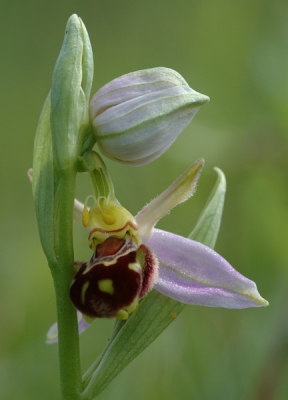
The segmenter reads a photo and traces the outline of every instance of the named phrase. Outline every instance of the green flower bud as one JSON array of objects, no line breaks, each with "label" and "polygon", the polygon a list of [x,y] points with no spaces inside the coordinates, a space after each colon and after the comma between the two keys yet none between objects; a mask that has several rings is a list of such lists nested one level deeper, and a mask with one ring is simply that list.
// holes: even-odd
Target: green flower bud
[{"label": "green flower bud", "polygon": [[93,76],[93,58],[91,46],[86,29],[81,19],[74,13],[69,19],[66,27],[64,41],[53,72],[51,92],[51,116],[50,116],[54,158],[57,170],[65,170],[73,166],[80,153],[84,136],[89,126],[89,115],[88,110],[90,93]]},{"label": "green flower bud", "polygon": [[96,138],[100,149],[107,157],[126,164],[139,165],[148,163],[156,159],[167,150],[178,136],[190,122],[202,104],[208,101],[208,97],[192,90],[182,76],[173,70],[165,68],[155,68],[135,72],[124,75],[110,82],[101,88],[92,98],[90,104],[90,113]]}]

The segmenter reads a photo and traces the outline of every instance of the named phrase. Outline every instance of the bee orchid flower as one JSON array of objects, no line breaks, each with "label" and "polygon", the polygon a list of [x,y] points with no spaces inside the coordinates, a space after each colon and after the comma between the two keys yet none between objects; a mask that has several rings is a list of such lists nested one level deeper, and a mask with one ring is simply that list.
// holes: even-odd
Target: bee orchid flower
[{"label": "bee orchid flower", "polygon": [[[74,208],[74,220],[89,228],[89,246],[94,252],[89,262],[80,263],[70,289],[70,297],[78,311],[79,333],[85,330],[93,319],[99,317],[115,317],[126,320],[137,307],[138,302],[151,288],[182,303],[214,307],[232,308],[237,309],[266,306],[268,302],[261,297],[254,282],[240,274],[222,257],[212,249],[196,241],[155,228],[156,223],[174,207],[188,199],[194,193],[199,176],[205,161],[200,159],[194,163],[166,190],[147,205],[134,217],[116,201],[110,182],[110,194],[108,198],[89,196],[84,205],[75,199]],[[47,335],[47,343],[57,342],[57,324],[53,324]],[[88,209],[88,199],[94,198],[94,205]]]}]

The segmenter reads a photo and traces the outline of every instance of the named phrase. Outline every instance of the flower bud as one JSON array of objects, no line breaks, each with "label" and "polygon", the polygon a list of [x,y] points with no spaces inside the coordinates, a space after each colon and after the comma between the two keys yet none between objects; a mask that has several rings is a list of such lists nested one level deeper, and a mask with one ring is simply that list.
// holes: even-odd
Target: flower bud
[{"label": "flower bud", "polygon": [[202,104],[209,100],[209,98],[191,89],[182,76],[173,70],[165,68],[154,68],[130,73],[113,80],[101,88],[92,98],[90,104],[90,113],[96,138],[100,149],[107,157],[126,164],[141,165],[153,161],[166,151],[178,136],[190,122]]},{"label": "flower bud", "polygon": [[82,21],[78,16],[74,14],[69,19],[66,28],[63,44],[55,66],[52,79],[51,94],[51,111],[50,115],[51,131],[53,147],[54,161],[56,169],[65,171],[70,167],[74,167],[75,162],[82,146],[83,136],[89,125],[89,117],[88,108],[93,76],[93,59],[92,50],[87,31]]}]

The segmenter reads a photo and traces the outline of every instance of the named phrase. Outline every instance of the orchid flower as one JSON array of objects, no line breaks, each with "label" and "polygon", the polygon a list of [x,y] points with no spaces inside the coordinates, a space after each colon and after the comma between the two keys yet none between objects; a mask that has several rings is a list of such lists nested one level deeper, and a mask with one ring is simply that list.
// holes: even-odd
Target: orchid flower
[{"label": "orchid flower", "polygon": [[[194,193],[199,176],[204,164],[204,159],[199,159],[194,163],[166,190],[147,205],[134,217],[118,203],[113,204],[114,200],[110,200],[105,210],[97,204],[88,209],[87,204],[88,200],[83,204],[76,200],[74,204],[74,219],[90,228],[89,245],[94,251],[102,245],[100,255],[95,252],[89,263],[80,263],[80,276],[85,278],[79,286],[74,283],[78,282],[77,273],[71,286],[70,293],[72,301],[78,310],[82,311],[84,319],[78,311],[79,333],[83,332],[96,316],[115,316],[121,319],[127,319],[137,306],[138,300],[145,296],[152,287],[159,292],[180,302],[187,304],[240,309],[244,308],[265,306],[269,303],[259,295],[256,284],[236,271],[229,263],[212,249],[196,241],[168,232],[154,228],[156,223],[174,207],[188,199]],[[115,315],[102,313],[110,306],[97,295],[97,300],[94,296],[100,281],[104,282],[102,289],[104,295],[113,298],[113,287],[116,291],[119,277],[106,279],[99,275],[99,263],[105,263],[105,271],[109,270],[108,266],[111,261],[117,268],[121,268],[124,284],[130,282],[130,287],[123,293],[124,303],[129,298],[128,304],[123,308],[117,309]],[[123,266],[122,256],[132,249],[135,254],[144,245],[146,258],[142,266],[135,259],[133,269],[130,264]],[[53,324],[47,335],[47,343],[57,342],[57,324]],[[126,273],[130,268],[133,273],[140,276],[140,284],[133,284]],[[116,251],[112,248],[117,237],[122,248],[119,249],[116,242]],[[111,182],[106,174],[106,181],[111,190]],[[98,275],[90,274],[94,267]],[[87,300],[87,293],[90,300],[90,304],[87,309]],[[96,310],[91,315],[91,303]],[[101,164],[102,178],[105,166]],[[92,291],[89,296],[88,289],[90,284]]]},{"label": "orchid flower", "polygon": [[[113,80],[104,86],[90,99],[93,76],[93,54],[88,34],[82,20],[75,14],[69,18],[65,31],[64,40],[53,72],[51,90],[46,99],[38,123],[34,146],[32,189],[41,244],[51,270],[55,291],[58,324],[53,325],[46,336],[48,344],[59,340],[59,362],[62,399],[77,400],[95,398],[122,369],[139,354],[161,333],[182,310],[185,304],[232,308],[258,307],[269,304],[259,295],[255,284],[240,274],[218,254],[204,244],[214,247],[220,224],[224,196],[213,194],[188,239],[155,228],[157,222],[175,206],[185,201],[194,193],[205,160],[199,159],[164,192],[153,200],[134,217],[119,202],[115,196],[113,184],[101,157],[92,150],[96,142],[100,151],[115,161],[133,166],[149,163],[165,152],[194,117],[199,109],[210,98],[191,89],[183,77],[173,70],[161,67],[129,73]],[[79,335],[96,317],[115,318],[114,328],[105,347],[81,379],[81,367],[79,345]],[[93,255],[87,262],[74,262],[73,223],[73,201],[74,205],[74,219],[89,230],[88,243]],[[74,199],[77,172],[88,172],[92,181],[93,195],[89,195],[83,204]]]}]

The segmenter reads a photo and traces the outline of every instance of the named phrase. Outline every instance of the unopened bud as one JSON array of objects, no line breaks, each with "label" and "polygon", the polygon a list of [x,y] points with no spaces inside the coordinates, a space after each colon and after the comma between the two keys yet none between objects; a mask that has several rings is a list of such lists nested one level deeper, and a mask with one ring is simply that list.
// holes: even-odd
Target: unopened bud
[{"label": "unopened bud", "polygon": [[86,29],[82,21],[78,16],[74,14],[69,19],[66,28],[63,44],[55,66],[52,79],[51,96],[51,112],[50,116],[52,140],[54,155],[54,162],[58,170],[65,170],[74,165],[81,149],[84,134],[89,124],[89,117],[88,110],[90,93],[93,76],[93,58],[91,46]]},{"label": "unopened bud", "polygon": [[90,116],[92,120],[94,131],[100,150],[108,157],[116,161],[133,165],[141,165],[153,161],[166,151],[190,122],[202,104],[209,100],[209,98],[191,89],[182,76],[173,70],[165,68],[154,68],[130,73],[113,80],[101,88],[93,97],[90,103]]}]

